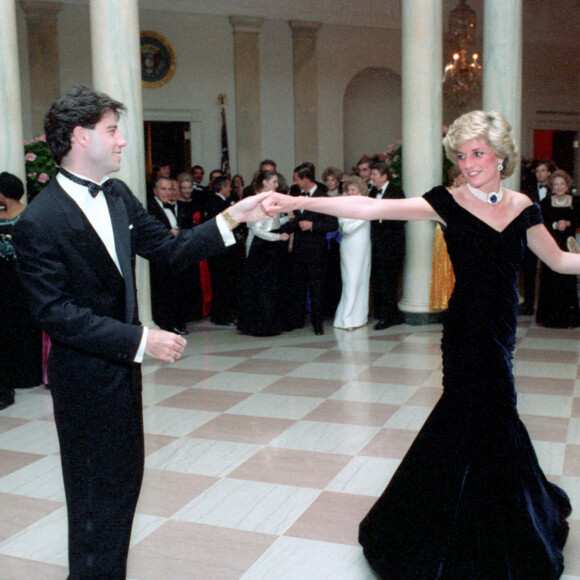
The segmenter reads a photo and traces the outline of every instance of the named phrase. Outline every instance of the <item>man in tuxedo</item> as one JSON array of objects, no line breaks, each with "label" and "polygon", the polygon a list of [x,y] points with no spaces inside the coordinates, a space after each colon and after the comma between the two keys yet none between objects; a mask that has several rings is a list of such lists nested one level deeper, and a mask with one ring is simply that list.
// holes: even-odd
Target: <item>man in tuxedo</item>
[{"label": "man in tuxedo", "polygon": [[[180,289],[183,283],[182,276],[183,270],[176,272],[162,259],[150,261],[151,302],[153,320],[161,329],[166,330],[182,335],[186,335],[187,331],[185,327],[187,321],[181,319],[182,308],[175,296],[175,290]],[[153,199],[149,206],[149,213],[153,216],[168,230],[175,234],[179,231],[175,185],[174,180],[167,177],[160,177],[155,180],[153,191]]]},{"label": "man in tuxedo", "polygon": [[138,318],[135,278],[135,255],[184,265],[199,260],[235,242],[231,231],[239,221],[262,218],[261,196],[246,200],[202,226],[173,235],[148,213],[123,181],[106,178],[109,173],[120,170],[122,151],[127,144],[118,128],[118,119],[125,108],[122,103],[86,87],[75,87],[53,104],[43,121],[47,140],[60,171],[22,214],[13,235],[21,280],[28,295],[32,316],[53,341],[48,366],[66,495],[69,531],[69,580],[125,579],[131,529],[141,484],[144,461],[140,363],[145,353],[168,363],[179,359],[187,342],[182,336],[162,330],[142,327]]},{"label": "man in tuxedo", "polygon": [[[296,214],[294,224],[294,237],[291,261],[291,279],[288,330],[305,327],[306,299],[309,290],[311,313],[311,320],[315,334],[320,335],[324,334],[323,324],[324,294],[324,285],[327,262],[327,232],[338,230],[338,222],[335,217],[300,209]],[[309,163],[303,163],[294,169],[293,180],[301,195],[307,195],[312,197],[327,196],[327,189],[322,190],[316,182],[313,165]]]},{"label": "man in tuxedo", "polygon": [[[372,220],[371,225],[371,278],[373,297],[374,316],[378,320],[373,329],[381,330],[403,322],[403,317],[397,306],[398,299],[399,279],[402,272],[405,250],[405,222],[389,220]],[[396,199],[405,197],[402,189],[390,183],[388,163],[381,161],[373,161],[370,166],[370,178],[373,185],[369,196],[379,199]]]},{"label": "man in tuxedo", "polygon": [[[217,325],[228,326],[235,326],[235,319],[238,303],[238,295],[237,288],[241,274],[241,264],[243,245],[229,247],[225,252],[211,257],[208,261],[211,279],[212,297],[210,314],[211,322]],[[218,176],[212,181],[213,193],[207,203],[207,219],[212,218],[231,206],[231,180],[224,176]]]},{"label": "man in tuxedo", "polygon": [[[520,306],[520,314],[533,315],[535,307],[536,287],[536,281],[538,266],[538,258],[530,249],[526,247],[522,267],[523,285],[524,301]],[[534,173],[536,180],[522,191],[534,202],[539,203],[546,197],[550,195],[549,188],[549,179],[552,172],[553,164],[549,159],[539,159],[534,162]]]},{"label": "man in tuxedo", "polygon": [[357,162],[357,173],[366,184],[369,185],[369,190],[372,186],[371,177],[370,178],[371,168],[371,160],[368,156],[364,156]]}]

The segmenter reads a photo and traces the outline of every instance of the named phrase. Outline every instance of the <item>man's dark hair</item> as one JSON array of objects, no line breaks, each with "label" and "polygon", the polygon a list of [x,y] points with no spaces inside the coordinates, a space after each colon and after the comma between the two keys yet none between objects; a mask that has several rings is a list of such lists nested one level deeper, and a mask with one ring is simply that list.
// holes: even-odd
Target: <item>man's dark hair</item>
[{"label": "man's dark hair", "polygon": [[386,175],[389,180],[390,178],[390,173],[389,164],[385,161],[379,160],[375,160],[371,162],[370,167],[371,170],[376,170],[382,175]]},{"label": "man's dark hair", "polygon": [[263,171],[263,166],[266,165],[270,165],[274,167],[274,170],[276,170],[277,166],[276,162],[270,159],[265,159],[261,161],[259,166],[261,171],[262,169]]},{"label": "man's dark hair", "polygon": [[191,173],[192,173],[197,169],[201,169],[204,174],[205,174],[205,172],[204,168],[200,165],[194,165],[191,169]]},{"label": "man's dark hair", "polygon": [[23,182],[17,176],[7,172],[2,172],[0,175],[0,194],[4,195],[7,198],[18,200],[22,198],[25,192]]},{"label": "man's dark hair", "polygon": [[229,179],[229,177],[225,176],[220,176],[215,178],[212,182],[212,189],[215,193],[219,193],[222,188],[226,183]]},{"label": "man's dark hair", "polygon": [[535,170],[541,165],[545,165],[547,168],[549,172],[552,172],[556,169],[552,160],[550,159],[536,159],[533,163],[533,170]]},{"label": "man's dark hair", "polygon": [[371,161],[372,163],[372,158],[371,158],[366,155],[360,158],[360,159],[357,163],[357,167],[362,164],[368,164],[370,168]]},{"label": "man's dark hair", "polygon": [[44,119],[44,128],[46,139],[56,163],[61,164],[63,158],[67,155],[71,148],[71,139],[74,128],[78,126],[94,130],[95,125],[100,121],[105,113],[112,111],[118,120],[121,113],[126,111],[126,106],[105,94],[84,86],[76,86],[62,96],[51,106]]},{"label": "man's dark hair", "polygon": [[294,173],[301,179],[307,178],[310,182],[315,182],[315,168],[313,164],[309,162],[304,162],[298,166],[294,169]]}]

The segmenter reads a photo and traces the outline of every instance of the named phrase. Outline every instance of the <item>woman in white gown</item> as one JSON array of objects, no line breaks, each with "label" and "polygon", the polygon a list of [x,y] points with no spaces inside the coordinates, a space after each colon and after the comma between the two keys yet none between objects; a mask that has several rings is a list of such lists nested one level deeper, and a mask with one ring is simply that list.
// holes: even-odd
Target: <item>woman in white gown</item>
[{"label": "woman in white gown", "polygon": [[[342,295],[335,314],[334,327],[349,330],[365,325],[368,321],[369,301],[369,287],[371,260],[370,222],[363,220],[344,218],[339,218],[339,227],[342,237],[340,248],[340,259],[342,283]],[[354,176],[345,179],[344,186],[346,195],[368,195],[368,187],[360,177]]]}]

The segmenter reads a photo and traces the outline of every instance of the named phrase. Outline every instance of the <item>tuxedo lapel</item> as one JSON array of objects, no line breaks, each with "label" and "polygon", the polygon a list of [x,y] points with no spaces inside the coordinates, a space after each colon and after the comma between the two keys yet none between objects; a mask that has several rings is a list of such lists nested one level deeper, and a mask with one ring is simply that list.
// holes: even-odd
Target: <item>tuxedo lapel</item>
[{"label": "tuxedo lapel", "polygon": [[[55,179],[56,185],[53,192],[56,200],[62,209],[70,227],[69,231],[63,231],[63,235],[69,238],[70,242],[92,272],[106,289],[112,293],[116,293],[123,278],[102,240],[93,227],[88,219],[76,203],[62,188]],[[106,196],[112,223],[118,257],[124,275],[124,267],[120,257],[117,239],[117,230],[122,230],[119,226],[115,227],[114,215],[118,215],[118,212],[112,212],[109,202],[109,196]],[[132,320],[134,311],[134,292],[130,291],[133,308],[125,315]],[[115,195],[115,207],[123,201]],[[131,273],[130,258],[127,270]],[[126,289],[125,294],[126,308],[128,302]],[[125,277],[125,288],[128,281]],[[132,274],[129,279],[132,284]]]},{"label": "tuxedo lapel", "polygon": [[126,322],[132,323],[135,311],[135,298],[133,272],[131,262],[131,227],[124,202],[121,197],[113,190],[112,194],[106,195],[106,199],[110,214],[114,237],[117,256],[125,284],[125,310]]}]

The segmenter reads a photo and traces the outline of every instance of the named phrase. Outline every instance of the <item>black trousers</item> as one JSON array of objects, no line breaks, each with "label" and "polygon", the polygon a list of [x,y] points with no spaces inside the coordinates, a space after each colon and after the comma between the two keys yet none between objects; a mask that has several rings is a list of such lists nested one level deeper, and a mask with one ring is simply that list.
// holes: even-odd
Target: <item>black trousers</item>
[{"label": "black trousers", "polygon": [[307,308],[307,294],[310,299],[310,306],[311,320],[314,327],[321,325],[323,321],[324,303],[324,291],[326,268],[326,252],[319,255],[310,255],[309,259],[301,256],[293,259],[291,265],[288,324],[290,329],[304,327]]},{"label": "black trousers", "polygon": [[[121,580],[126,578],[127,560],[133,520],[142,482],[144,467],[144,450],[140,377],[129,375],[126,383],[104,391],[103,395],[95,398],[77,397],[73,400],[68,395],[72,385],[60,382],[58,373],[51,372],[51,386],[56,424],[59,439],[68,517],[69,580]],[[82,389],[83,385],[76,385],[76,389]]]},{"label": "black trousers", "polygon": [[401,316],[398,306],[399,281],[403,268],[404,254],[391,254],[373,250],[371,264],[371,280],[373,300],[374,316],[376,319],[388,321],[397,321]]}]

